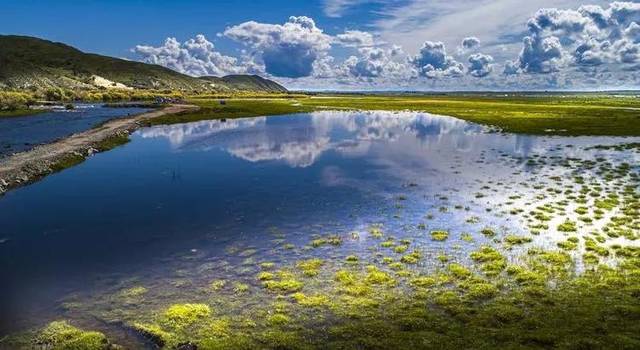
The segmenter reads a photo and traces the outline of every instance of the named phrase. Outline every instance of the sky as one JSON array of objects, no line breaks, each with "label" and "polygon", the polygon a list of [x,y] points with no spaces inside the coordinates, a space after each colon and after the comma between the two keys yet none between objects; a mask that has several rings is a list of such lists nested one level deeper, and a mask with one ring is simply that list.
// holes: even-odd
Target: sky
[{"label": "sky", "polygon": [[290,89],[311,90],[413,90],[436,91],[465,90],[578,90],[637,89],[640,84],[640,1],[510,0],[322,0],[290,1],[112,0],[0,0],[0,34],[28,35],[66,43],[84,51],[161,65],[194,76],[238,74],[257,74],[276,80]]}]

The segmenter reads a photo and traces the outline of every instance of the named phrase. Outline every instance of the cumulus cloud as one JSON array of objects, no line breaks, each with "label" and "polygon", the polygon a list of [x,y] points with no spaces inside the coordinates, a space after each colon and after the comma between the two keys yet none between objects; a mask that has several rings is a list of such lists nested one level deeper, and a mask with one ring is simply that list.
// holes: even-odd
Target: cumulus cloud
[{"label": "cumulus cloud", "polygon": [[344,46],[351,47],[362,47],[373,46],[374,42],[373,35],[367,32],[360,31],[356,30],[348,30],[343,33],[336,35],[336,41],[340,44]]},{"label": "cumulus cloud", "polygon": [[392,57],[396,57],[404,55],[405,53],[401,46],[397,45],[393,45],[390,50],[390,54]]},{"label": "cumulus cloud", "polygon": [[437,42],[425,41],[419,53],[411,59],[411,63],[416,67],[420,75],[429,78],[438,78],[446,76],[461,76],[463,73],[463,65],[447,54],[445,46],[442,42]]},{"label": "cumulus cloud", "polygon": [[526,36],[523,41],[523,47],[519,57],[520,67],[523,71],[530,73],[548,73],[557,71],[562,62],[563,54],[562,46],[559,39],[556,37]]},{"label": "cumulus cloud", "polygon": [[475,54],[469,56],[468,61],[470,65],[468,70],[469,74],[475,77],[484,77],[488,75],[492,72],[493,67],[492,66],[493,61],[493,57],[489,55],[479,53]]},{"label": "cumulus cloud", "polygon": [[519,65],[520,64],[516,61],[507,60],[504,64],[503,73],[506,75],[513,75],[518,74],[520,70]]},{"label": "cumulus cloud", "polygon": [[238,66],[236,58],[223,55],[215,51],[213,43],[207,40],[204,35],[200,34],[195,37],[182,43],[175,38],[167,38],[162,46],[157,47],[145,45],[137,45],[132,51],[139,56],[142,61],[148,63],[161,65],[179,72],[195,76],[215,75],[217,76],[245,72],[242,68]]},{"label": "cumulus cloud", "polygon": [[[370,32],[352,29],[340,31],[333,35],[325,33],[311,18],[304,16],[291,17],[283,24],[273,24],[250,21],[229,27],[219,36],[239,42],[244,47],[237,59],[217,52],[213,44],[201,34],[184,42],[169,37],[162,46],[139,45],[132,50],[145,62],[158,64],[192,75],[223,75],[233,73],[265,74],[277,77],[290,88],[347,89],[387,88],[448,89],[480,88],[503,89],[579,87],[601,85],[630,88],[638,85],[640,73],[640,2],[614,2],[608,5],[584,5],[569,9],[544,8],[532,13],[526,24],[514,25],[500,37],[492,38],[485,32],[474,30],[468,33],[459,33],[453,41],[440,32],[427,36],[438,40],[425,41],[417,54],[407,54],[397,43],[377,31],[375,36]],[[339,17],[346,8],[378,0],[325,0],[325,11]],[[488,39],[481,47],[479,38],[470,34],[477,34]],[[450,54],[443,42],[451,43],[453,50]],[[545,5],[556,5],[554,1],[548,0]],[[502,74],[492,74],[494,70],[500,70]],[[425,38],[413,37],[413,41]]]},{"label": "cumulus cloud", "polygon": [[361,49],[360,51],[362,55],[360,58],[353,56],[350,57],[344,62],[353,76],[360,77],[377,77],[383,74],[385,64],[388,60],[383,49],[377,48],[368,48],[366,49]]},{"label": "cumulus cloud", "polygon": [[338,76],[360,78],[366,80],[387,81],[397,82],[401,80],[409,79],[415,75],[415,70],[409,62],[400,47],[393,47],[389,49],[385,49],[378,47],[365,47],[358,50],[359,56],[351,56],[345,60],[343,64],[335,69]]},{"label": "cumulus cloud", "polygon": [[476,47],[480,44],[480,40],[478,38],[474,37],[467,37],[463,39],[461,44],[463,49],[472,49]]},{"label": "cumulus cloud", "polygon": [[[523,46],[517,61],[519,70],[528,73],[546,73],[555,72],[568,65],[577,66],[596,66],[608,63],[619,63],[632,65],[640,62],[640,48],[639,44],[640,26],[640,4],[629,2],[613,2],[607,9],[596,5],[585,5],[575,10],[561,10],[554,8],[541,9],[527,22],[528,34],[523,40]],[[514,72],[511,68],[504,71]]]},{"label": "cumulus cloud", "polygon": [[304,16],[291,16],[287,22],[281,25],[277,24],[268,24],[251,21],[227,28],[224,32],[225,36],[248,46],[255,50],[256,58],[263,63],[267,73],[280,77],[298,78],[312,75],[314,62],[324,56],[331,47],[332,37],[323,33],[311,18]]}]

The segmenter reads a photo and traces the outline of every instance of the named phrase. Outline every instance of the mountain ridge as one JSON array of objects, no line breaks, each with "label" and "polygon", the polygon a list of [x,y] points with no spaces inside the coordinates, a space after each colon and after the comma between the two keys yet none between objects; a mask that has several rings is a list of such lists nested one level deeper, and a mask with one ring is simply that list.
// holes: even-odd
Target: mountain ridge
[{"label": "mountain ridge", "polygon": [[0,35],[0,88],[26,90],[55,88],[74,89],[110,89],[176,90],[194,93],[246,91],[284,93],[289,91],[277,82],[255,75],[233,75],[221,77],[192,77],[162,66],[85,52],[66,44],[28,36],[8,35]]}]

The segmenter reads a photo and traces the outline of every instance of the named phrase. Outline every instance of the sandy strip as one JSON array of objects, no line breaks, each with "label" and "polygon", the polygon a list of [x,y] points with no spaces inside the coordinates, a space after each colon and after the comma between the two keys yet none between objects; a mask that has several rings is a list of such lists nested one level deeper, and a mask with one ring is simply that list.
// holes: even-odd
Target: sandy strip
[{"label": "sandy strip", "polygon": [[51,143],[39,146],[27,151],[21,152],[0,160],[0,195],[8,190],[31,183],[53,172],[52,167],[61,160],[73,156],[87,157],[97,152],[94,145],[108,138],[115,136],[127,135],[139,128],[143,125],[144,121],[166,115],[199,108],[197,106],[187,105],[173,105],[162,109],[126,118],[114,119],[102,125]]}]

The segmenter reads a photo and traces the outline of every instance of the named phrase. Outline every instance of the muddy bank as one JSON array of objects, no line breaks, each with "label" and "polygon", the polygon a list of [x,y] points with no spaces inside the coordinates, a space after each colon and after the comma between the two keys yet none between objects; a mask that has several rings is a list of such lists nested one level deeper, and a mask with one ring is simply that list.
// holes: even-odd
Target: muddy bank
[{"label": "muddy bank", "polygon": [[129,134],[144,125],[147,121],[164,115],[182,112],[191,109],[199,108],[191,105],[173,105],[162,109],[126,118],[112,120],[96,128],[72,135],[64,139],[34,148],[28,151],[18,153],[0,161],[0,195],[11,189],[31,183],[47,175],[79,163],[88,157],[98,152],[105,151],[127,142]]}]

